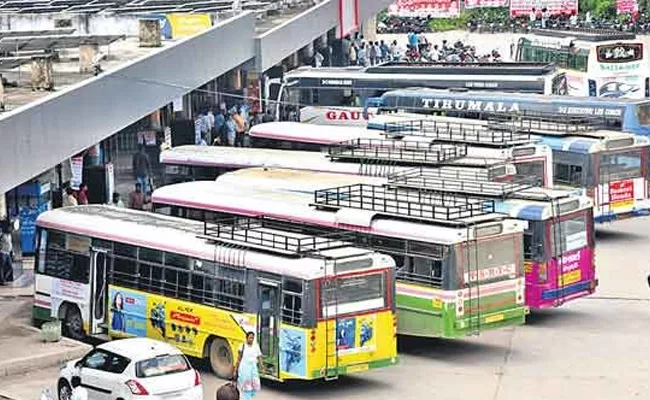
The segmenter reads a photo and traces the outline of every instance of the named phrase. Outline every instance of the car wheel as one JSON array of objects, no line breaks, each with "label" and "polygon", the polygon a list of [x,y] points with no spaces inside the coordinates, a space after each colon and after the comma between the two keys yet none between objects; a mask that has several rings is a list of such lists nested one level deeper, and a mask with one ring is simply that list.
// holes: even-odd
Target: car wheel
[{"label": "car wheel", "polygon": [[64,320],[65,334],[69,337],[76,340],[80,340],[84,339],[85,335],[83,328],[83,320],[80,312],[78,308],[73,306],[68,308],[65,315]]},{"label": "car wheel", "polygon": [[212,370],[219,377],[223,379],[230,379],[232,376],[232,371],[234,363],[233,356],[230,346],[226,340],[219,338],[215,338],[210,345],[209,358]]},{"label": "car wheel", "polygon": [[65,379],[61,379],[60,381],[59,379],[57,394],[58,392],[58,400],[70,400],[71,394],[72,394],[72,390],[70,385]]}]

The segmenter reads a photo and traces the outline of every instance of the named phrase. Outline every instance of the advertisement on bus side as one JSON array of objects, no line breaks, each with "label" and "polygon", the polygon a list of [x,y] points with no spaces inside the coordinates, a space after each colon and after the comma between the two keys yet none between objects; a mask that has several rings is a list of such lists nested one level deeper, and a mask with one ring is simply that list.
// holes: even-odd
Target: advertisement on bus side
[{"label": "advertisement on bus side", "polygon": [[628,208],[632,206],[634,202],[634,182],[631,180],[624,181],[609,182],[609,193],[610,207],[614,210],[622,208]]}]

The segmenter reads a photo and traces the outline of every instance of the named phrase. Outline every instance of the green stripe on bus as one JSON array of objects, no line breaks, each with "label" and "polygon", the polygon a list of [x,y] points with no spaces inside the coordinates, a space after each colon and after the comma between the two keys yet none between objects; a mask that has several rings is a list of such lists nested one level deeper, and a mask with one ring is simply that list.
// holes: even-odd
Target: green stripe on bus
[{"label": "green stripe on bus", "polygon": [[[525,322],[526,307],[516,304],[516,293],[511,291],[491,295],[464,301],[464,310],[472,310],[472,320],[467,313],[460,318],[456,317],[455,303],[438,303],[443,308],[436,308],[432,299],[427,299],[401,294],[397,295],[398,334],[412,336],[452,338],[461,338],[477,330],[496,329],[506,326],[520,325]],[[484,316],[494,315],[495,322],[486,322]],[[476,325],[479,317],[481,323]],[[479,312],[475,311],[479,307]]]},{"label": "green stripe on bus", "polygon": [[[396,365],[400,362],[398,357],[393,358],[389,358],[376,360],[366,363],[357,365],[347,366],[340,366],[337,368],[328,368],[327,373],[327,377],[332,377],[340,375],[353,374],[357,372]],[[312,370],[311,373],[311,378],[324,378],[321,374],[321,370]]]}]

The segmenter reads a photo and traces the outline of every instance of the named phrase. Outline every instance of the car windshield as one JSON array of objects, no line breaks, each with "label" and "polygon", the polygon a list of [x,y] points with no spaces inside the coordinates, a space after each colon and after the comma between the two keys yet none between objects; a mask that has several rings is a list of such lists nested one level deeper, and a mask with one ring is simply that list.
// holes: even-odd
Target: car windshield
[{"label": "car windshield", "polygon": [[137,362],[135,366],[136,372],[136,377],[141,378],[147,378],[172,374],[189,370],[190,366],[184,355],[162,355],[157,357]]}]

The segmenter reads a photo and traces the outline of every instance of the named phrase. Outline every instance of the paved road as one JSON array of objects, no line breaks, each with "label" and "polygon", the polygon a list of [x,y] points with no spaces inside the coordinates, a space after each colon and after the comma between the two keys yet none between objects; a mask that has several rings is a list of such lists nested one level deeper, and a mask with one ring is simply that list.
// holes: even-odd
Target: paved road
[{"label": "paved road", "polygon": [[[532,315],[528,325],[514,329],[484,333],[479,337],[461,341],[402,339],[400,343],[401,362],[399,366],[342,379],[337,382],[283,385],[267,384],[257,398],[263,400],[340,398],[345,399],[374,400],[380,398],[399,398],[403,400],[418,400],[429,397],[439,400],[538,400],[572,400],[584,398],[599,400],[650,398],[650,341],[646,340],[650,327],[650,289],[646,286],[645,278],[650,269],[650,219],[637,219],[614,224],[598,232],[597,263],[601,285],[597,296],[571,303],[562,308]],[[35,400],[41,388],[55,381],[58,370],[50,369],[31,375],[0,381],[0,390],[20,395],[21,400]],[[216,388],[222,383],[206,372],[204,378],[206,399],[213,399]]]}]

